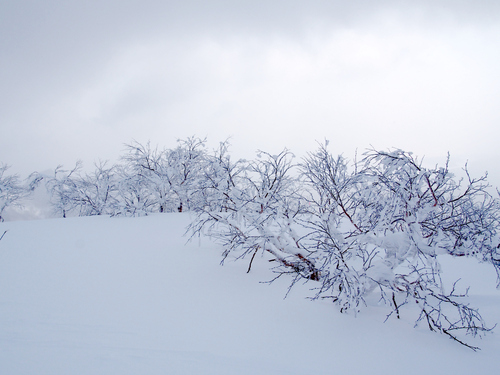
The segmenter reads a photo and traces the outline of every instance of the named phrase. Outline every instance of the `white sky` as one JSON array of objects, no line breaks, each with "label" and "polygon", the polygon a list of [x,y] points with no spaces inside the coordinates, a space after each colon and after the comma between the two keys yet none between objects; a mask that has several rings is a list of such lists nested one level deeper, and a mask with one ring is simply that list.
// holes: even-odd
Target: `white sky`
[{"label": "white sky", "polygon": [[252,158],[256,149],[275,152],[287,147],[299,157],[316,148],[316,142],[329,138],[332,152],[352,157],[370,146],[380,149],[398,147],[424,157],[428,164],[441,163],[449,150],[454,167],[466,162],[475,176],[489,170],[491,182],[500,186],[499,149],[497,145],[500,132],[500,0],[409,1],[272,1],[201,1],[129,0],[121,1],[19,0],[0,2],[0,161],[12,165],[11,171],[26,176],[29,172],[55,168],[60,163],[70,168],[80,158],[89,168],[96,159],[116,161],[125,144],[134,140],[173,147],[176,139],[194,135],[208,138],[210,147],[231,136],[234,156]]}]

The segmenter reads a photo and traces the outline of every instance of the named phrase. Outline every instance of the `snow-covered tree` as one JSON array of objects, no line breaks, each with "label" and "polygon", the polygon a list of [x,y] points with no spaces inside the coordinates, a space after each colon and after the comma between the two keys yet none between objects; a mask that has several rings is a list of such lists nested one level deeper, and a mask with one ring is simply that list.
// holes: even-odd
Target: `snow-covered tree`
[{"label": "snow-covered tree", "polygon": [[309,279],[318,279],[319,275],[315,266],[309,258],[309,252],[299,244],[299,237],[292,224],[301,207],[296,192],[296,179],[290,174],[294,166],[292,162],[293,155],[289,151],[285,150],[276,155],[259,151],[257,160],[249,163],[237,174],[228,174],[228,170],[235,172],[235,168],[225,168],[226,175],[231,177],[215,181],[209,185],[210,195],[219,197],[223,204],[214,210],[213,206],[207,205],[197,208],[197,217],[190,228],[194,234],[207,233],[224,246],[224,259],[230,254],[240,258],[251,255],[249,270],[255,256],[259,251],[271,254],[275,261],[289,271]]},{"label": "snow-covered tree", "polygon": [[220,142],[218,149],[214,151],[213,155],[206,155],[200,175],[196,194],[198,199],[197,208],[202,208],[208,211],[222,211],[227,212],[230,204],[230,194],[232,190],[236,188],[247,165],[246,161],[240,160],[233,162],[229,153],[229,141]]},{"label": "snow-covered tree", "polygon": [[[421,160],[402,150],[381,151],[368,150],[360,161],[351,162],[342,156],[332,156],[326,142],[298,163],[294,163],[294,156],[286,149],[276,155],[260,151],[254,161],[232,160],[228,152],[229,141],[222,142],[212,155],[206,153],[206,139],[190,137],[179,141],[174,149],[161,149],[135,143],[126,146],[121,165],[109,167],[100,162],[92,174],[82,174],[80,161],[72,170],[64,170],[59,166],[47,184],[55,210],[64,217],[72,212],[82,215],[116,215],[139,216],[154,212],[172,212],[195,211],[195,218],[189,228],[193,236],[207,234],[223,246],[223,257],[247,258],[249,272],[257,254],[266,254],[278,275],[292,275],[291,287],[300,279],[312,283],[313,299],[331,299],[341,311],[358,313],[370,298],[376,297],[388,306],[388,316],[400,317],[406,305],[414,305],[419,312],[416,323],[424,322],[429,329],[440,332],[473,349],[478,349],[465,341],[461,332],[476,335],[489,331],[480,314],[464,301],[468,290],[457,282],[447,285],[441,280],[441,257],[473,257],[494,267],[500,284],[500,199],[492,196],[485,176],[473,179],[465,166],[465,178],[458,180],[449,170],[447,161],[444,167],[424,168]],[[4,208],[17,202],[36,186],[39,178],[36,174],[23,187],[16,176],[4,177],[6,166],[0,169],[0,219]]]},{"label": "snow-covered tree", "polygon": [[388,316],[400,316],[404,305],[414,305],[421,310],[416,323],[425,322],[429,329],[440,332],[473,349],[477,348],[465,342],[460,332],[475,335],[489,331],[480,314],[465,302],[466,288],[459,292],[459,284],[445,285],[441,278],[440,256],[471,256],[492,264],[500,275],[499,201],[489,194],[485,176],[474,180],[465,168],[467,179],[457,182],[447,167],[427,169],[412,154],[397,150],[386,152],[369,150],[360,162],[352,164],[342,156],[333,157],[325,143],[296,166],[292,162],[292,155],[286,150],[277,155],[260,152],[256,161],[231,163],[225,144],[206,166],[204,184],[201,189],[205,203],[195,208],[197,215],[190,228],[193,235],[206,233],[223,245],[225,258],[231,255],[236,258],[250,257],[249,270],[258,251],[271,255],[279,275],[293,274],[292,287],[297,280],[313,281],[314,298],[331,299],[341,310],[358,312],[367,302],[367,297],[376,294],[389,308]]},{"label": "snow-covered tree", "polygon": [[75,167],[71,170],[65,170],[59,165],[55,170],[54,177],[47,182],[47,187],[52,197],[52,202],[55,212],[65,218],[70,213],[77,210],[79,216],[105,215],[112,215],[117,204],[117,184],[114,172],[114,167],[107,167],[106,162],[100,162],[95,165],[95,170],[89,174],[81,174],[82,162],[77,162]]},{"label": "snow-covered tree", "polygon": [[156,211],[161,212],[166,212],[171,204],[171,195],[168,180],[164,174],[164,157],[165,151],[161,151],[156,148],[152,149],[149,142],[144,145],[136,142],[126,146],[126,152],[122,159],[127,167],[129,176],[134,176],[132,181],[139,182],[145,185],[145,189],[136,189],[138,193],[143,193],[135,199],[142,201],[147,200],[149,196],[152,196],[156,207]]},{"label": "snow-covered tree", "polygon": [[82,167],[82,162],[78,161],[72,170],[64,170],[62,165],[57,166],[54,172],[54,177],[48,180],[46,186],[51,198],[51,203],[55,214],[64,218],[76,208],[76,193],[78,189],[77,175]]},{"label": "snow-covered tree", "polygon": [[149,188],[146,178],[141,174],[136,174],[131,166],[127,165],[116,166],[117,172],[117,201],[114,214],[116,215],[131,216],[144,216],[152,212],[157,211],[157,203],[154,198],[153,194]]},{"label": "snow-covered tree", "polygon": [[447,167],[430,169],[423,168],[420,162],[410,154],[399,150],[388,152],[368,151],[362,161],[352,169],[348,168],[347,161],[341,157],[334,158],[324,145],[305,159],[302,168],[309,193],[307,197],[309,214],[302,224],[309,232],[301,243],[314,253],[314,258],[320,266],[321,284],[317,291],[316,298],[330,298],[340,306],[341,311],[360,309],[365,303],[366,295],[378,291],[382,300],[392,307],[392,312],[399,316],[401,306],[411,304],[419,305],[421,313],[416,322],[425,321],[430,329],[441,332],[469,347],[457,334],[461,331],[475,335],[489,330],[477,311],[464,302],[465,292],[457,292],[458,284],[442,285],[439,255],[472,256],[492,263],[498,269],[498,243],[499,211],[498,201],[488,194],[484,177],[477,179],[468,178],[464,185],[456,182]]},{"label": "snow-covered tree", "polygon": [[175,149],[166,151],[165,156],[165,164],[164,173],[169,183],[171,191],[176,198],[178,203],[177,208],[180,213],[184,210],[190,210],[197,205],[200,199],[197,195],[204,167],[206,155],[205,145],[207,140],[194,137],[190,137],[184,140],[178,140],[178,145]]},{"label": "snow-covered tree", "polygon": [[3,216],[2,216],[5,209],[10,206],[22,206],[21,200],[29,196],[34,190],[42,179],[42,177],[36,172],[30,175],[23,185],[17,175],[6,175],[6,171],[10,168],[6,165],[0,165],[0,221],[4,220]]},{"label": "snow-covered tree", "polygon": [[108,167],[106,162],[100,162],[95,165],[94,171],[81,177],[78,182],[79,187],[78,192],[78,204],[81,216],[106,215],[111,215],[115,214],[115,209],[117,202],[118,180],[117,182],[114,166]]},{"label": "snow-covered tree", "polygon": [[161,150],[151,148],[150,144],[143,145],[136,143],[127,146],[127,151],[123,158],[133,174],[140,177],[140,182],[146,185],[144,192],[148,195],[152,195],[157,203],[158,211],[165,212],[189,210],[193,203],[193,198],[196,202],[195,194],[199,191],[198,187],[199,181],[204,165],[204,159],[206,154],[205,147],[206,141],[195,137],[191,137],[184,140],[178,140],[178,146],[174,149],[167,149]]}]

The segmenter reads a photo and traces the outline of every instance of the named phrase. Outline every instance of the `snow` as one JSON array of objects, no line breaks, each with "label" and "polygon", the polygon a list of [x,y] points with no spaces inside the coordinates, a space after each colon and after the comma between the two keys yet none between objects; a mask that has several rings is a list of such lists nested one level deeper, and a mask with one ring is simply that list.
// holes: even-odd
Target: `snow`
[{"label": "snow", "polygon": [[[312,301],[305,298],[314,282],[296,286],[285,300],[289,280],[282,278],[271,284],[265,282],[274,277],[266,259],[257,257],[247,275],[248,261],[227,261],[220,267],[222,249],[205,238],[188,242],[183,234],[191,218],[187,212],[134,218],[87,217],[8,222],[0,223],[0,234],[8,230],[0,244],[0,374],[18,375],[23,374],[269,374],[439,374],[498,374],[497,356],[500,351],[500,340],[495,332],[480,339],[468,339],[483,350],[475,352],[427,329],[424,324],[414,329],[412,311],[401,309],[402,319],[390,318],[384,323],[387,310],[373,301],[356,316],[340,313],[328,300]],[[471,284],[471,304],[478,307],[490,326],[499,321],[500,293],[495,287],[495,272],[486,265],[467,259],[457,259],[457,264],[443,263],[444,275],[464,278],[464,285]]]}]

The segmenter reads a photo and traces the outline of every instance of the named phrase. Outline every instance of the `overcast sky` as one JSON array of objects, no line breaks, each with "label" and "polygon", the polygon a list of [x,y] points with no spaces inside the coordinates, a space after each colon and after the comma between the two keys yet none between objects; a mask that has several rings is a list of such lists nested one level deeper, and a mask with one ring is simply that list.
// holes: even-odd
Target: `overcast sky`
[{"label": "overcast sky", "polygon": [[428,166],[443,162],[448,151],[455,167],[467,161],[475,175],[488,170],[493,183],[500,185],[499,149],[500,121],[500,0],[444,1],[301,1],[289,0],[215,1],[121,0],[109,1],[5,0],[0,3],[0,162],[12,165],[11,171],[22,175],[63,165],[70,167],[80,158],[88,168],[98,159],[117,161],[124,144],[136,140],[173,148],[176,139],[194,135],[207,138],[211,147],[231,136],[233,155],[252,159],[257,148],[276,153],[287,146],[299,157],[316,148],[316,142],[329,138],[332,152],[351,157],[371,146],[380,149],[398,147],[424,157]]}]

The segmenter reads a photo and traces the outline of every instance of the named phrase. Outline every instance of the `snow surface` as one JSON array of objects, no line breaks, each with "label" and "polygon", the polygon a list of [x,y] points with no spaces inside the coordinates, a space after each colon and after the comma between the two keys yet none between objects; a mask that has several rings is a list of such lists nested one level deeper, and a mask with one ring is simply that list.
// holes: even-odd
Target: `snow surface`
[{"label": "snow surface", "polygon": [[[441,335],[432,333],[423,325],[413,329],[412,311],[402,310],[402,320],[392,318],[383,323],[388,310],[374,301],[357,316],[342,314],[328,301],[311,301],[305,298],[313,284],[299,285],[284,299],[289,280],[281,279],[271,284],[261,283],[274,277],[265,258],[255,259],[251,273],[246,273],[248,261],[228,262],[221,268],[220,248],[205,238],[188,243],[183,235],[190,218],[189,214],[159,214],[141,218],[90,217],[9,222],[0,223],[0,234],[8,231],[0,243],[0,374],[51,374],[316,374],[497,374],[500,339],[494,332],[481,339],[468,339],[483,349],[476,353]],[[470,301],[491,325],[500,320],[500,294],[495,288],[495,273],[489,266],[461,258],[456,263],[443,265],[451,277],[462,277],[472,284]]]}]

